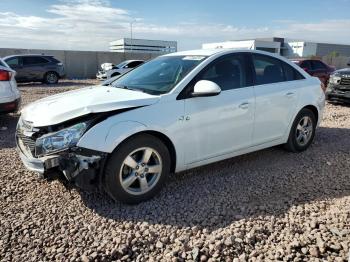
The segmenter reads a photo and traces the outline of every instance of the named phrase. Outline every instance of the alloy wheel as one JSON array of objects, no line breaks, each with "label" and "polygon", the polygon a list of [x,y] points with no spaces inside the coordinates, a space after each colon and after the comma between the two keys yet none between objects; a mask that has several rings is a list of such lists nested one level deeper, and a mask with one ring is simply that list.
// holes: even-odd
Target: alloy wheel
[{"label": "alloy wheel", "polygon": [[162,160],[159,153],[156,150],[149,147],[143,147],[135,150],[127,156],[123,162],[120,170],[119,175],[120,182],[124,190],[128,193],[134,195],[141,195],[146,193],[153,189],[156,185],[161,175],[162,171]]},{"label": "alloy wheel", "polygon": [[299,122],[297,126],[296,135],[296,139],[297,143],[301,146],[305,146],[310,140],[312,138],[313,132],[313,124],[312,119],[308,116],[304,116]]}]

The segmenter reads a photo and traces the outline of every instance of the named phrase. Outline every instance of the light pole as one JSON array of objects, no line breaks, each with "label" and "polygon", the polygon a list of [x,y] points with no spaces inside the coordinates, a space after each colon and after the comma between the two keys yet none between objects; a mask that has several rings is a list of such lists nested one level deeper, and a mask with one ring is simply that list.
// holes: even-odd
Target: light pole
[{"label": "light pole", "polygon": [[131,39],[130,37],[131,41],[131,53],[133,49],[133,23],[136,21],[131,21],[130,24],[130,35]]}]

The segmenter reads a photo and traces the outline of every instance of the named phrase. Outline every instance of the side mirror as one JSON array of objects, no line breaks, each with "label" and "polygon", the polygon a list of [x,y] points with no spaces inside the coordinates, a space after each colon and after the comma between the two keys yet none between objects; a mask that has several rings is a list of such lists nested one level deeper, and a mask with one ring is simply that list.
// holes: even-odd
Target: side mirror
[{"label": "side mirror", "polygon": [[205,80],[200,80],[195,84],[193,94],[192,92],[192,97],[202,97],[215,96],[220,94],[221,92],[221,88],[215,83],[211,81]]}]

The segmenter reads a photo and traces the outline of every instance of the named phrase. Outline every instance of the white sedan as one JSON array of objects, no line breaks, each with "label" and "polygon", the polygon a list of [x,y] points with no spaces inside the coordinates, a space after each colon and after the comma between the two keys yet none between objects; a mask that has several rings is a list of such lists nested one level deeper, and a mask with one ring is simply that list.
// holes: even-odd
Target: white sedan
[{"label": "white sedan", "polygon": [[198,50],[170,54],[156,58],[122,76],[108,86],[92,87],[57,95],[40,100],[26,107],[18,124],[17,137],[19,151],[23,162],[27,168],[45,175],[52,168],[58,168],[68,180],[81,186],[95,184],[99,185],[114,199],[129,203],[137,203],[153,197],[161,188],[170,174],[251,152],[282,144],[291,152],[300,152],[306,150],[314,139],[316,128],[321,120],[325,102],[325,97],[320,80],[310,76],[300,68],[282,57],[259,51],[215,50]]},{"label": "white sedan", "polygon": [[17,88],[17,84],[15,78],[16,72],[9,67],[4,61],[0,59],[0,114],[11,113],[17,111],[19,107],[20,103],[20,93],[18,89]]},{"label": "white sedan", "polygon": [[100,80],[106,80],[117,77],[126,73],[139,66],[145,62],[146,61],[140,60],[127,60],[115,66],[113,64],[109,63],[105,63],[101,65],[101,70],[96,74],[96,78]]}]

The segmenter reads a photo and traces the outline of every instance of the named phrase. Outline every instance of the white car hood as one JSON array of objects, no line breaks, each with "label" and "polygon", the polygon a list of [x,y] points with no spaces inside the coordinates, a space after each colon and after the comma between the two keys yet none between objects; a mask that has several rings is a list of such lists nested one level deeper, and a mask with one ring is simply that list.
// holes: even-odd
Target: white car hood
[{"label": "white car hood", "polygon": [[112,111],[116,110],[150,105],[155,103],[160,99],[159,96],[154,96],[141,92],[118,88],[102,86],[94,86],[59,94],[42,99],[30,104],[23,109],[21,113],[24,120],[31,122],[34,127],[48,126],[58,124],[87,114]]}]

